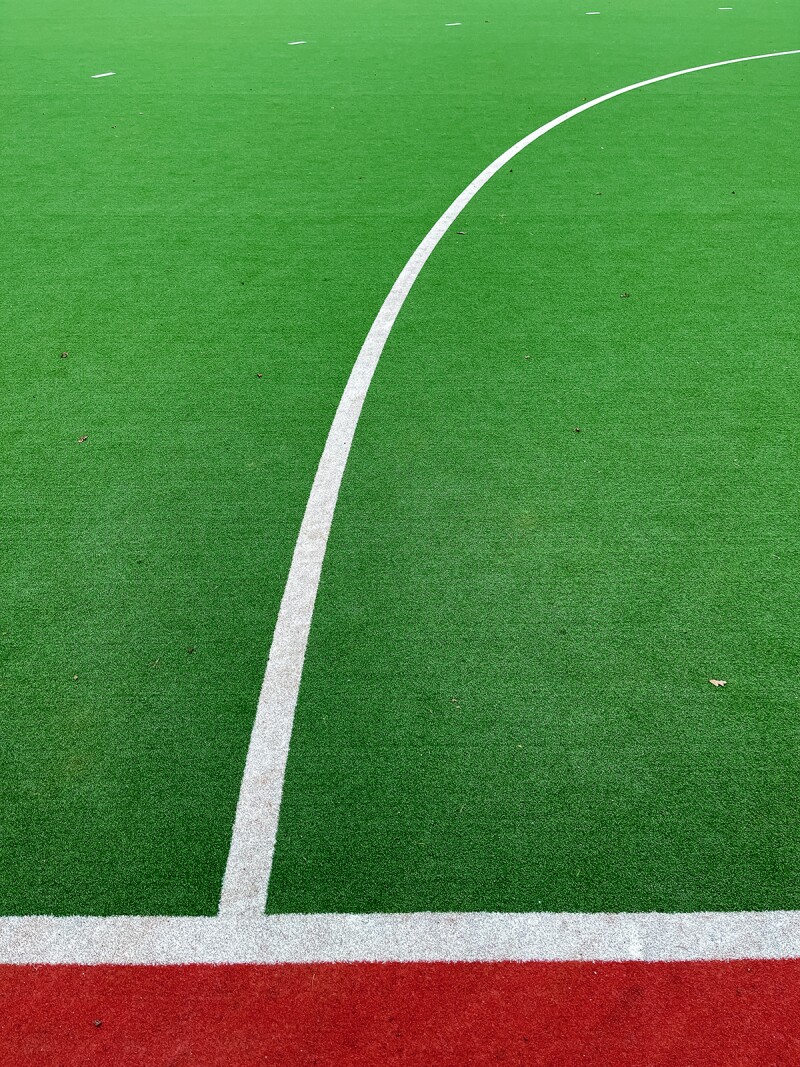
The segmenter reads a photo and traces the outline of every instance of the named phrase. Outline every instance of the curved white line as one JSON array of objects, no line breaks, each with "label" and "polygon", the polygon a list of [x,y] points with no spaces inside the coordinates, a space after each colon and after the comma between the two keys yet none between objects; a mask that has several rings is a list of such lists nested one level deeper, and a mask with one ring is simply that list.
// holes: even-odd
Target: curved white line
[{"label": "curved white line", "polygon": [[306,648],[326,546],[343,474],[366,394],[391,329],[410,290],[428,258],[460,213],[481,189],[506,163],[539,138],[572,118],[600,104],[640,88],[695,72],[762,59],[800,54],[800,48],[709,63],[650,78],[601,95],[566,112],[536,129],[489,164],[443,213],[408,260],[374,320],[355,363],[336,412],[315,477],[298,537],[276,624],[245,765],[219,907],[219,915],[260,915],[264,912],[273,857],[284,776]]}]

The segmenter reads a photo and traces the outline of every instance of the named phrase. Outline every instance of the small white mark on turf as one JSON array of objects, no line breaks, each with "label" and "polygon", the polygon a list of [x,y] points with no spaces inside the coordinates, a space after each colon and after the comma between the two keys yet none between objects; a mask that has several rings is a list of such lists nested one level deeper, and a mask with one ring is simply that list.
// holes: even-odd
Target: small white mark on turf
[{"label": "small white mark on turf", "polygon": [[302,45],[307,43],[307,42],[303,40],[298,40],[300,41],[292,41],[287,43],[291,46],[296,45]]},{"label": "small white mark on turf", "polygon": [[106,72],[104,73],[96,74],[91,76],[91,78],[102,78],[115,75],[116,72]]},{"label": "small white mark on turf", "polygon": [[444,24],[448,27],[453,27],[460,26],[463,24],[459,22],[453,22],[451,23]]}]

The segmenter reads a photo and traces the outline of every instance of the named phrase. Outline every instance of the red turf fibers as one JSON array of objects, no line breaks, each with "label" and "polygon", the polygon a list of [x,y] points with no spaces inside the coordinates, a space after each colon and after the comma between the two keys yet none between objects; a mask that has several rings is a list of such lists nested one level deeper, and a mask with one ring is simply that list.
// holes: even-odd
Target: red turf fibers
[{"label": "red turf fibers", "polygon": [[628,1067],[773,1067],[800,1064],[800,961],[663,964],[439,964],[135,967],[0,967],[0,1065],[145,1067],[250,1067],[254,1065],[350,1065],[450,1067],[480,1064]]}]

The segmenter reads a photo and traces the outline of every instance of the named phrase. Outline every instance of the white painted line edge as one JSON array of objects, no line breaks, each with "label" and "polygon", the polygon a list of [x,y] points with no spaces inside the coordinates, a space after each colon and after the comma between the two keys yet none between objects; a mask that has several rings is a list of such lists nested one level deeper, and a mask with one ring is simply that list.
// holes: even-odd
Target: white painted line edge
[{"label": "white painted line edge", "polygon": [[448,27],[453,27],[460,26],[463,24],[459,22],[453,22],[451,23],[446,23],[445,26]]},{"label": "white painted line edge", "polygon": [[274,854],[285,770],[306,649],[326,548],[343,474],[366,395],[390,332],[412,286],[430,256],[464,208],[497,172],[529,145],[568,120],[600,104],[637,89],[701,71],[763,59],[800,54],[800,48],[709,63],[653,77],[611,91],[579,105],[535,129],[490,163],[457,197],[428,232],[401,271],[374,320],[356,360],[333,420],[305,509],[277,619],[257,707],[242,781],[220,900],[219,915],[260,917],[264,913]]},{"label": "white painted line edge", "polygon": [[302,41],[291,41],[287,43],[291,46],[307,44],[306,43],[308,42],[300,40]]},{"label": "white painted line edge", "polygon": [[0,962],[20,964],[113,964],[266,963],[468,961],[671,961],[792,958],[800,956],[800,912],[794,911],[669,914],[660,913],[439,913],[340,915],[285,915],[249,917],[33,917],[0,919]]},{"label": "white painted line edge", "polygon": [[97,74],[89,76],[94,79],[103,78],[110,76],[114,76],[116,72],[107,72],[103,73]]}]

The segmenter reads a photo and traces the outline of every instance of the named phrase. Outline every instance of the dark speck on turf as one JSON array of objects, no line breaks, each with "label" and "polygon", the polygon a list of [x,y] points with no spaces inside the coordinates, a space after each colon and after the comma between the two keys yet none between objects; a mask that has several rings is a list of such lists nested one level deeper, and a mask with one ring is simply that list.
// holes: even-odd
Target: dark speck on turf
[{"label": "dark speck on turf", "polygon": [[68,352],[65,351],[61,353],[60,358],[64,359],[67,358],[68,358]]},{"label": "dark speck on turf", "polygon": [[261,373],[256,373],[256,377],[260,379],[263,378],[263,374]]},{"label": "dark speck on turf", "polygon": [[195,651],[195,647],[193,646],[187,648],[187,653],[190,654],[194,653]]},{"label": "dark speck on turf", "polygon": [[631,294],[627,292],[623,292],[621,295],[621,298],[629,298]]},{"label": "dark speck on turf", "polygon": [[579,433],[581,432],[581,428],[579,427],[575,427],[574,430],[575,433]]},{"label": "dark speck on turf", "polygon": [[94,1020],[93,1021],[93,1025],[97,1028],[101,1027],[102,1025],[102,1020],[96,1019]]}]

